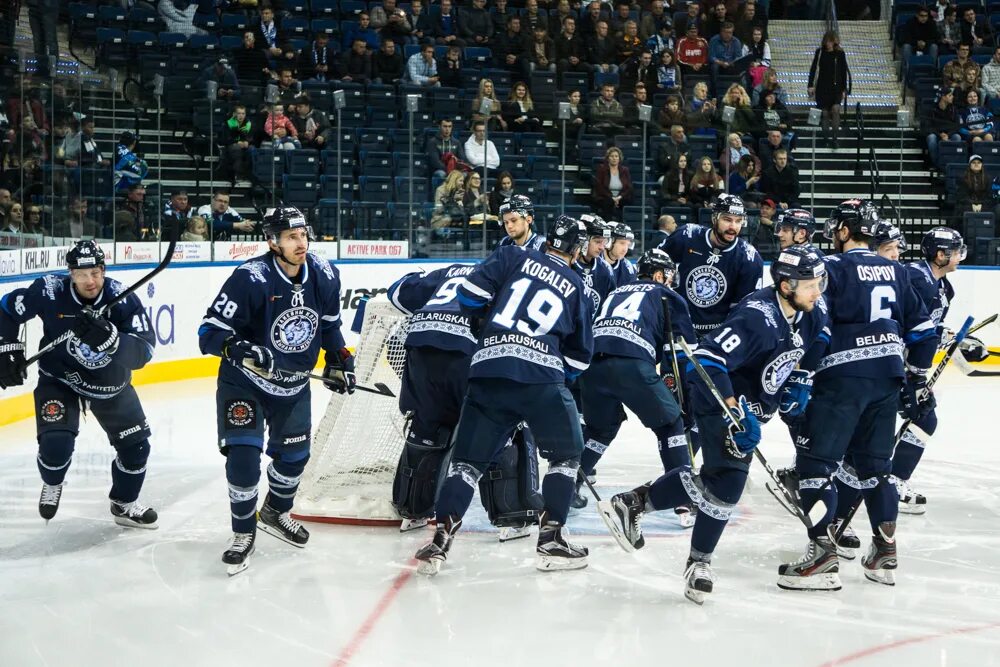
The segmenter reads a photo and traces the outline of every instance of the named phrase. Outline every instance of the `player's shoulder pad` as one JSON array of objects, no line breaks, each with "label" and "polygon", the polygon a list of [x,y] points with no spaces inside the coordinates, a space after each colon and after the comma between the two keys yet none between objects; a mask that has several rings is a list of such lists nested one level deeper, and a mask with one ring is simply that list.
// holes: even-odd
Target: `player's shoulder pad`
[{"label": "player's shoulder pad", "polygon": [[602,267],[600,270],[609,275],[613,277],[614,275],[614,270],[609,263],[604,257],[599,255],[596,259],[595,270],[598,267]]},{"label": "player's shoulder pad", "polygon": [[753,262],[758,262],[763,263],[763,260],[754,245],[750,243],[745,239],[739,238],[737,241],[738,249],[745,253],[747,260]]},{"label": "player's shoulder pad", "polygon": [[312,252],[308,252],[307,257],[311,267],[316,269],[316,274],[322,279],[330,281],[334,281],[339,279],[339,270],[328,260],[319,256]]},{"label": "player's shoulder pad", "polygon": [[778,318],[783,317],[777,304],[773,299],[769,298],[761,290],[748,295],[740,305],[740,309],[750,318],[776,330],[778,329]]},{"label": "player's shoulder pad", "polygon": [[234,276],[238,276],[251,282],[267,283],[272,269],[271,263],[267,260],[267,256],[265,255],[247,260],[237,267]]},{"label": "player's shoulder pad", "polygon": [[41,293],[52,301],[56,300],[58,294],[60,294],[65,290],[69,290],[70,279],[67,274],[47,274],[35,280],[33,285],[38,285]]},{"label": "player's shoulder pad", "polygon": [[707,228],[695,223],[687,223],[682,225],[675,230],[675,234],[679,234],[686,238],[694,238],[708,230]]}]

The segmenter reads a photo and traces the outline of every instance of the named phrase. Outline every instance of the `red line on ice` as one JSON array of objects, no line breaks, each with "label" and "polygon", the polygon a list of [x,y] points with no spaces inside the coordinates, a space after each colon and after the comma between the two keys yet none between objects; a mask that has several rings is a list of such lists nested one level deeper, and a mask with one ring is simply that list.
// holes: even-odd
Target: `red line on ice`
[{"label": "red line on ice", "polygon": [[344,648],[333,663],[333,667],[346,667],[364,643],[384,614],[392,604],[400,591],[412,577],[415,570],[411,569],[415,564],[415,560],[411,559],[407,564],[407,568],[398,574],[371,612],[362,624],[354,633]]},{"label": "red line on ice", "polygon": [[905,646],[916,644],[938,639],[993,629],[1000,627],[1000,621],[989,624],[963,627],[945,631],[912,637],[870,647],[858,651],[824,663],[819,667],[835,667],[854,662],[873,655]]}]

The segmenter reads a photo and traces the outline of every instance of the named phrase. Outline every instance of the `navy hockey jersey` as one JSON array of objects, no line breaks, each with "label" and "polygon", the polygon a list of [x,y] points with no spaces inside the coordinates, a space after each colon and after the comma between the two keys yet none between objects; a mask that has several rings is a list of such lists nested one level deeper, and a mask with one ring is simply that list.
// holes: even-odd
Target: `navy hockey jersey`
[{"label": "navy hockey jersey", "polygon": [[931,364],[936,345],[935,327],[912,285],[906,268],[869,250],[859,248],[825,258],[829,282],[824,298],[829,309],[830,340],[817,369],[818,376],[881,377],[904,377],[904,348],[910,348],[906,361],[916,372],[925,372]]},{"label": "navy hockey jersey", "polygon": [[669,340],[666,334],[666,319],[664,311],[664,299],[670,310],[672,328],[675,339],[683,338],[693,350],[696,346],[697,338],[693,328],[685,301],[665,285],[647,280],[641,280],[630,284],[616,288],[606,300],[594,324],[594,355],[607,355],[643,359],[658,365],[669,353]]},{"label": "navy hockey jersey", "polygon": [[615,278],[616,287],[620,287],[631,283],[637,281],[637,268],[627,258],[623,258],[612,264],[609,263]]},{"label": "navy hockey jersey", "polygon": [[532,231],[530,236],[526,243],[522,246],[517,246],[514,241],[510,236],[506,236],[500,240],[497,247],[509,247],[507,246],[519,247],[523,249],[529,249],[544,252],[546,241],[545,237]]},{"label": "navy hockey jersey", "polygon": [[[203,353],[221,356],[224,342],[231,337],[267,347],[273,354],[277,368],[295,372],[309,372],[315,367],[321,346],[331,358],[345,345],[341,330],[339,271],[327,261],[309,253],[294,283],[278,265],[272,254],[268,253],[245,261],[235,269],[209,307],[198,331],[200,348]],[[239,385],[255,387],[274,397],[285,398],[297,396],[308,383],[308,378],[276,372],[272,378],[266,379],[240,366],[225,362],[220,366],[220,376]]]},{"label": "navy hockey jersey", "polygon": [[664,250],[677,263],[682,294],[688,302],[695,329],[702,336],[720,324],[739,301],[762,286],[763,260],[752,245],[741,239],[724,249],[713,246],[710,239],[711,229],[695,224],[687,224],[680,227],[660,244],[659,249]]},{"label": "navy hockey jersey", "polygon": [[[782,311],[774,288],[769,286],[754,292],[738,304],[726,320],[709,335],[702,338],[700,346],[693,354],[705,368],[723,397],[745,398],[755,414],[765,420],[770,419],[778,408],[781,388],[807,351],[820,337],[827,323],[828,314],[821,298],[811,312],[797,312],[790,324]],[[687,378],[692,386],[692,398],[697,409],[714,410],[717,403],[691,364],[687,365]]]},{"label": "navy hockey jersey", "polygon": [[592,303],[592,311],[595,316],[599,312],[604,301],[607,297],[616,287],[614,272],[611,267],[603,257],[597,256],[589,266],[585,265],[581,260],[574,263],[573,268],[583,281],[586,294]]},{"label": "navy hockey jersey", "polygon": [[[94,351],[74,336],[45,354],[39,359],[39,373],[60,381],[82,396],[93,399],[108,399],[120,393],[131,382],[131,372],[142,367],[151,360],[156,340],[148,316],[138,297],[133,294],[112,307],[106,316],[119,330],[118,348],[109,353]],[[105,278],[103,289],[93,303],[85,303],[76,292],[68,275],[51,274],[37,279],[27,287],[14,290],[0,298],[0,341],[17,340],[20,325],[36,317],[41,318],[43,331],[39,347],[43,347],[72,328],[76,316],[86,304],[97,308],[124,291],[125,287],[117,280]]]},{"label": "navy hockey jersey", "polygon": [[555,383],[573,379],[589,366],[593,347],[592,320],[592,301],[585,295],[583,280],[557,256],[511,247],[499,249],[473,271],[458,288],[460,304],[467,313],[477,315],[487,310],[479,341],[471,363],[470,378],[485,377],[505,378],[529,384]]},{"label": "navy hockey jersey", "polygon": [[429,347],[443,350],[458,351],[471,355],[475,350],[477,340],[471,331],[469,315],[462,312],[457,296],[458,287],[474,269],[475,265],[454,264],[425,274],[417,273],[407,274],[388,289],[388,298],[399,310],[411,316],[407,324],[406,348]]},{"label": "navy hockey jersey", "polygon": [[947,277],[936,279],[926,261],[907,263],[906,268],[909,275],[911,284],[924,305],[930,319],[935,326],[936,333],[939,339],[943,329],[943,323],[955,294],[954,289]]}]

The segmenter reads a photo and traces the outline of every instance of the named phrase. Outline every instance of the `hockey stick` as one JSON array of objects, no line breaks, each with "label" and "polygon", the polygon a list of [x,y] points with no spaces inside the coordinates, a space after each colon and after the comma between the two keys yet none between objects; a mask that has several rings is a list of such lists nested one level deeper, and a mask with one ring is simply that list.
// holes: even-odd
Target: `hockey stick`
[{"label": "hockey stick", "polygon": [[578,467],[577,473],[578,477],[581,477],[598,503],[602,501],[601,497],[600,497],[595,488],[586,475],[583,471],[582,467]]},{"label": "hockey stick", "polygon": [[[726,420],[730,425],[730,429],[734,429],[738,432],[744,432],[744,428],[731,412],[731,408],[725,401],[708,373],[694,355],[685,341],[680,339],[679,344],[712,395],[722,409]],[[811,515],[807,515],[802,509],[800,504],[779,481],[776,473],[756,446],[753,450],[754,456],[763,467],[774,482],[778,485],[790,506],[796,510],[795,515],[808,530],[812,528],[814,522]]]},{"label": "hockey stick", "polygon": [[960,355],[954,358],[955,365],[963,374],[969,377],[1000,377],[1000,370],[993,371],[978,369],[974,367]]},{"label": "hockey stick", "polygon": [[[995,320],[998,315],[993,315],[974,327],[972,326],[973,318],[969,316],[947,347],[943,357],[928,380],[925,395],[929,394],[954,355],[963,339],[973,331],[983,327]],[[859,494],[858,498],[852,505],[849,511],[843,520],[834,538],[834,542],[838,544],[863,501],[863,495]],[[905,433],[914,420],[908,418],[902,424],[896,433],[893,452]]]},{"label": "hockey stick", "polygon": [[[272,379],[274,372],[293,379],[300,379],[307,378],[321,381],[325,384],[329,384],[329,379],[315,373],[300,371],[292,371],[276,367],[273,373],[265,373],[254,365],[252,360],[248,358],[244,358],[241,365],[248,370],[265,379]],[[385,396],[394,398],[396,395],[386,384],[377,382],[371,387],[356,384],[355,389],[361,391]]]},{"label": "hockey stick", "polygon": [[[671,348],[671,359],[678,403],[681,413],[684,414],[684,405],[683,380],[680,373],[677,358],[675,338],[673,333],[672,320],[667,295],[662,295],[661,302],[665,319],[668,341]],[[695,457],[690,434],[686,428],[684,433],[689,455],[690,466],[694,467],[694,461]]]},{"label": "hockey stick", "polygon": [[[164,256],[155,268],[138,281],[97,309],[98,317],[109,311],[114,306],[121,302],[151,280],[169,265],[173,257],[179,234],[179,224],[175,224],[172,232],[170,241]],[[46,353],[74,336],[71,328],[40,349],[37,353],[26,360],[26,367],[36,362]]]}]

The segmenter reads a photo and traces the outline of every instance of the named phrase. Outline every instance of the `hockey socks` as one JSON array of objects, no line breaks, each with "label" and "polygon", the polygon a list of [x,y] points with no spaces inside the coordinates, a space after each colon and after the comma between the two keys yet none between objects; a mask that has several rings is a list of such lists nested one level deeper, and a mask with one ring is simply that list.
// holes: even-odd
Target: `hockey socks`
[{"label": "hockey socks", "polygon": [[143,484],[146,472],[146,466],[150,450],[148,439],[119,449],[111,466],[112,486],[108,497],[114,501],[124,504],[132,503],[137,500]]},{"label": "hockey socks", "polygon": [[464,516],[471,504],[475,490],[483,473],[472,463],[461,461],[453,461],[449,468],[448,474],[441,487],[435,509],[436,517],[455,517],[459,519]]},{"label": "hockey socks", "polygon": [[256,517],[261,450],[251,446],[231,446],[227,455],[226,470],[231,510],[232,529],[234,533],[243,534],[254,533],[256,526]]},{"label": "hockey socks", "polygon": [[678,418],[674,423],[653,430],[657,438],[658,451],[664,471],[668,472],[678,467],[691,464],[687,441],[684,432],[682,420]]},{"label": "hockey socks", "polygon": [[700,510],[692,535],[692,549],[703,554],[713,553],[730,518],[733,510],[742,493],[746,479],[746,472],[735,469],[713,470],[711,474],[693,475],[689,467],[685,466],[673,470],[655,481],[649,489],[648,503],[654,510],[669,509],[692,502]]},{"label": "hockey socks", "polygon": [[560,461],[551,461],[547,472],[543,479],[542,486],[542,493],[545,503],[545,509],[549,519],[561,525],[566,523],[571,499],[575,492],[575,484],[579,462],[576,458]]},{"label": "hockey socks", "polygon": [[925,450],[926,442],[917,435],[912,428],[908,428],[902,435],[893,455],[892,464],[892,474],[903,480],[909,480],[918,464]]},{"label": "hockey socks", "polygon": [[292,462],[281,460],[275,460],[270,463],[267,469],[267,475],[269,487],[269,505],[279,513],[285,513],[291,511],[301,476],[309,457],[306,456],[300,460]]},{"label": "hockey socks", "polygon": [[37,466],[44,483],[52,486],[61,485],[64,480],[69,467],[74,449],[75,435],[69,431],[57,430],[44,432],[39,435],[39,448],[37,458]]}]

